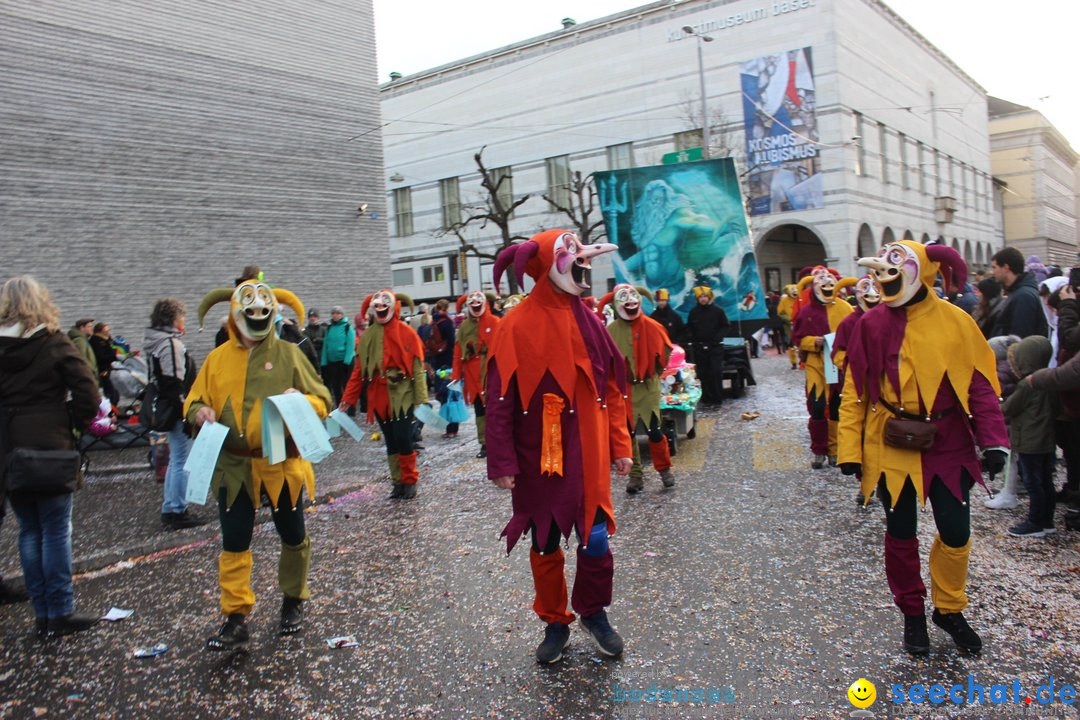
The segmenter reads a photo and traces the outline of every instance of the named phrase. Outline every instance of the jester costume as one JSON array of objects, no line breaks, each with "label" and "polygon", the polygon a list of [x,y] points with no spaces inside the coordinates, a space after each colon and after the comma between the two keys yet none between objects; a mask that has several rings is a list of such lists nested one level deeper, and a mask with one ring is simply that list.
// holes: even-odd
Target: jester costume
[{"label": "jester costume", "polygon": [[369,308],[374,312],[374,322],[361,335],[358,344],[356,361],[342,398],[343,407],[354,407],[363,391],[365,395],[368,422],[377,421],[385,441],[392,484],[391,499],[411,499],[415,497],[418,478],[417,455],[413,445],[414,407],[428,401],[426,375],[423,367],[424,347],[416,331],[399,319],[402,300],[413,306],[409,297],[385,289],[364,298],[360,314],[367,316]]},{"label": "jester costume", "polygon": [[256,511],[265,496],[272,506],[272,519],[281,540],[278,583],[284,595],[279,631],[284,635],[300,631],[302,623],[301,603],[310,597],[307,582],[311,551],[304,524],[302,494],[305,488],[310,498],[314,493],[314,473],[311,463],[301,458],[290,438],[286,440],[286,459],[272,466],[262,452],[262,405],[264,398],[293,390],[303,393],[320,419],[326,416],[331,405],[331,396],[298,346],[278,338],[272,330],[279,302],[292,306],[298,317],[304,317],[303,306],[293,293],[249,279],[232,290],[222,289],[208,294],[199,307],[200,326],[210,306],[230,298],[229,340],[209,353],[183,405],[186,420],[199,428],[206,422],[219,422],[229,429],[216,465],[211,488],[218,500],[223,548],[219,558],[220,605],[227,619],[218,634],[207,641],[210,650],[225,650],[245,644],[249,636],[244,621],[256,602],[250,583],[253,560],[250,548]]},{"label": "jester costume", "polygon": [[839,273],[832,269],[817,265],[799,284],[800,291],[807,287],[812,290],[808,300],[798,309],[793,328],[792,344],[797,346],[804,360],[805,370],[806,405],[810,418],[808,422],[811,450],[814,456],[812,463],[814,469],[823,468],[827,459],[833,465],[836,461],[836,430],[841,388],[836,384],[828,384],[825,379],[824,336],[835,332],[843,319],[854,310],[846,301],[838,300],[836,295]]},{"label": "jester costume", "polygon": [[791,284],[785,286],[777,307],[776,313],[783,323],[782,333],[788,345],[787,352],[792,369],[797,369],[797,352],[795,346],[791,341],[793,319],[795,315],[795,306],[798,295],[798,285]]},{"label": "jester costume", "polygon": [[459,298],[457,302],[458,314],[467,307],[467,315],[458,329],[455,340],[452,374],[453,380],[462,382],[464,401],[473,405],[476,419],[477,435],[480,446],[477,458],[486,458],[486,427],[484,385],[489,344],[500,319],[493,314],[489,305],[490,298],[481,291],[475,291]]},{"label": "jester costume", "polygon": [[[626,363],[627,373],[631,386],[631,402],[627,404],[629,433],[633,441],[639,423],[647,430],[651,458],[655,469],[659,472],[664,487],[672,487],[675,483],[668,440],[661,429],[660,416],[661,374],[667,366],[672,347],[664,326],[641,312],[642,295],[652,299],[651,293],[646,289],[622,283],[598,301],[601,310],[609,303],[614,305],[615,317],[607,328]],[[644,489],[640,447],[635,440],[632,444],[633,452],[633,464],[626,489],[629,494],[635,494]]]},{"label": "jester costume", "polygon": [[533,609],[548,626],[536,658],[542,662],[557,662],[569,640],[569,625],[576,616],[567,610],[567,588],[559,539],[578,531],[577,570],[570,604],[605,654],[616,655],[622,651],[622,640],[609,624],[604,608],[611,603],[614,564],[607,537],[616,531],[610,491],[610,465],[614,457],[621,475],[629,470],[632,449],[626,426],[625,361],[600,320],[580,299],[592,257],[616,249],[612,244],[581,245],[574,233],[552,229],[502,251],[494,267],[495,286],[510,263],[520,281],[527,272],[536,282],[535,288],[513,312],[504,317],[490,346],[487,380],[488,475],[497,486],[511,489],[513,514],[503,531],[509,551],[527,531],[532,537],[530,560],[536,594]]},{"label": "jester costume", "polygon": [[[934,277],[941,271],[949,288],[961,286],[968,273],[963,259],[952,248],[902,241],[886,245],[878,257],[858,260],[873,271],[882,289],[882,304],[868,311],[854,328],[847,349],[847,369],[840,420],[839,457],[842,473],[862,476],[862,490],[866,498],[875,487],[886,511],[885,570],[895,602],[905,616],[904,647],[913,654],[925,654],[929,649],[916,525],[917,505],[930,499],[938,532],[929,557],[934,622],[949,633],[959,648],[973,652],[981,649],[981,640],[964,619],[970,536],[969,491],[976,480],[982,481],[976,444],[982,448],[982,464],[993,473],[1003,469],[1008,439],[998,401],[998,383],[994,355],[971,317],[933,292]],[[914,426],[932,426],[929,449],[913,448]],[[911,423],[898,432],[897,418]]]}]

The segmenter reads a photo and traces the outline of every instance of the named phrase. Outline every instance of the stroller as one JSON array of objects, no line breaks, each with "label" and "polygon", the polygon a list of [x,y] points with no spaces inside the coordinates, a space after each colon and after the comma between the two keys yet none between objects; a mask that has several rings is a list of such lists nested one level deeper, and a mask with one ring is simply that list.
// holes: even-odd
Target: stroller
[{"label": "stroller", "polygon": [[[82,454],[84,471],[89,469],[90,463],[88,453],[93,450],[122,449],[156,446],[154,434],[138,423],[138,413],[148,380],[146,364],[140,357],[132,355],[113,362],[111,377],[113,385],[119,395],[116,407],[115,427],[108,431],[103,424],[101,432],[84,434],[79,441],[79,449]],[[148,458],[150,465],[154,466],[153,447]]]}]

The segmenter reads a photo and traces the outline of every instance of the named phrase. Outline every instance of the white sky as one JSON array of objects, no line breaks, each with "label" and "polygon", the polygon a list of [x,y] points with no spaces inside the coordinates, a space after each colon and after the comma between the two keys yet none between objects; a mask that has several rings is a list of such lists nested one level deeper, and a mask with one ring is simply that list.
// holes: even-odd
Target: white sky
[{"label": "white sky", "polygon": [[[1075,0],[885,0],[888,5],[968,73],[992,95],[1038,109],[1067,137],[1074,150],[1080,151],[1080,80],[1074,48],[1080,41],[1075,32],[1080,18],[1080,3]],[[572,17],[580,23],[649,3],[645,0],[549,0],[535,3],[528,0],[374,0],[380,83],[386,81],[391,70],[408,74],[559,29],[561,18]]]}]

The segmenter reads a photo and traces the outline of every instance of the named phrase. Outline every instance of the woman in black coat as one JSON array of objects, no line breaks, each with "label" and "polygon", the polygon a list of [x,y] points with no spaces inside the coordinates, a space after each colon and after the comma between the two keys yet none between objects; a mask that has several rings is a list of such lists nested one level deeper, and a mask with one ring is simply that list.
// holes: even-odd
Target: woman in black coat
[{"label": "woman in black coat", "polygon": [[[4,454],[0,474],[6,470],[8,448],[29,448],[43,450],[74,449],[73,426],[84,430],[96,415],[100,399],[98,384],[86,360],[59,327],[59,314],[46,289],[28,275],[11,278],[0,289],[0,426],[4,440],[0,447]],[[86,629],[97,622],[97,617],[75,615],[73,598],[71,542],[72,493],[46,494],[27,489],[8,493],[9,502],[20,523],[19,550],[26,587],[35,613],[37,635],[42,638],[61,636]],[[0,487],[7,488],[7,477],[2,477]]]}]

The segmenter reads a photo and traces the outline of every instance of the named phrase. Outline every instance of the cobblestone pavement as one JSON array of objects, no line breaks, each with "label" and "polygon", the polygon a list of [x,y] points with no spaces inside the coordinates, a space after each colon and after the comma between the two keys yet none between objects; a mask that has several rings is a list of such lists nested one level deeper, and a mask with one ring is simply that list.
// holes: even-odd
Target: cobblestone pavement
[{"label": "cobblestone pavement", "polygon": [[[834,470],[810,471],[800,373],[791,371],[784,357],[755,360],[758,387],[699,416],[697,438],[680,442],[675,464],[679,484],[665,492],[653,473],[641,495],[626,496],[621,478],[612,479],[619,532],[611,541],[616,560],[615,600],[609,615],[627,641],[622,659],[603,660],[577,624],[566,657],[557,667],[537,667],[532,655],[543,629],[530,608],[533,593],[524,546],[507,557],[498,535],[509,514],[509,495],[488,483],[468,424],[455,442],[427,433],[419,497],[413,502],[390,502],[381,443],[336,439],[334,454],[317,467],[318,501],[306,515],[314,550],[308,623],[301,636],[277,638],[276,536],[270,523],[256,529],[254,587],[260,600],[251,618],[252,642],[247,654],[210,654],[202,646],[218,626],[216,524],[168,534],[159,529],[160,488],[146,467],[145,450],[100,454],[76,505],[74,536],[78,608],[98,613],[113,606],[135,610],[132,618],[47,644],[33,640],[27,604],[0,607],[0,718],[690,718],[849,717],[848,686],[862,676],[877,686],[876,717],[1080,717],[1074,705],[892,705],[892,685],[977,683],[987,687],[1019,681],[1023,700],[1045,683],[1076,685],[1080,662],[1077,534],[1063,531],[1043,540],[1010,538],[1004,529],[1024,511],[989,511],[974,496],[969,618],[986,642],[980,657],[965,657],[933,626],[929,658],[911,659],[900,650],[902,619],[891,602],[882,567],[882,510],[856,508],[854,482]],[[0,570],[17,576],[16,524],[10,516],[0,532]],[[649,699],[652,691],[700,691],[703,700],[676,702]],[[161,642],[170,649],[155,658],[136,659],[132,649]],[[355,633],[359,647],[329,649],[326,638]],[[933,537],[932,516],[925,513],[920,533],[925,553]],[[755,421],[739,419],[747,409],[762,413]]]}]

